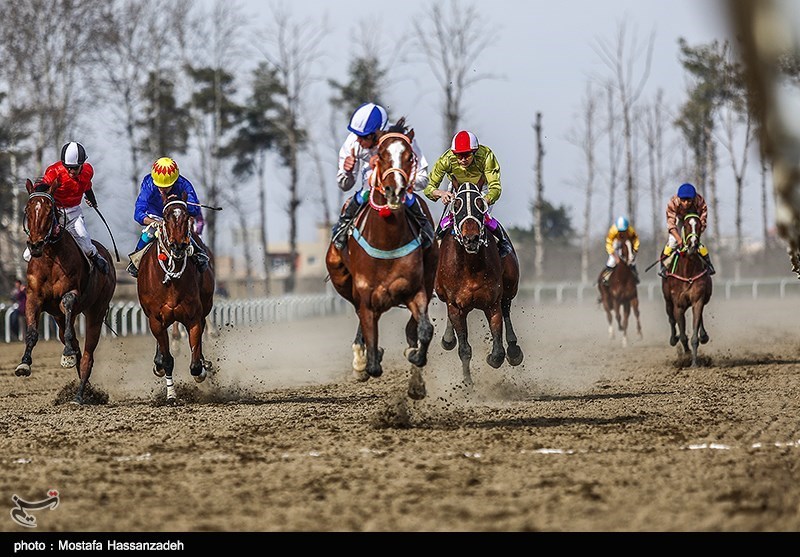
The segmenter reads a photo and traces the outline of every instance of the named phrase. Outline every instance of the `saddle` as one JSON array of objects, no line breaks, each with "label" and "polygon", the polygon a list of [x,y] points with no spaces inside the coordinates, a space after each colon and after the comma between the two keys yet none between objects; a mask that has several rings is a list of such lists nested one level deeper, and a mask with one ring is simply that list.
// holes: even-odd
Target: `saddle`
[{"label": "saddle", "polygon": [[131,262],[136,269],[138,270],[141,259],[148,249],[152,246],[154,242],[149,242],[141,249],[137,251],[131,252],[128,256]]}]

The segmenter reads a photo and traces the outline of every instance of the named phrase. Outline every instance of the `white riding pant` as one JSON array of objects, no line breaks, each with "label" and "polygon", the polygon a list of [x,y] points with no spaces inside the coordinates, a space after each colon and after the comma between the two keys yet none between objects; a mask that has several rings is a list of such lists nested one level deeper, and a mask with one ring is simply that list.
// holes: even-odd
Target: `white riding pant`
[{"label": "white riding pant", "polygon": [[[613,268],[617,265],[617,261],[614,254],[616,252],[621,248],[622,243],[618,240],[614,240],[612,245],[614,250],[608,257],[606,264],[607,267]],[[635,264],[636,253],[633,250],[632,246],[628,241],[628,253],[630,254],[628,262],[628,265],[631,266]]]},{"label": "white riding pant", "polygon": [[[91,258],[97,253],[97,249],[92,242],[88,232],[86,228],[85,221],[81,206],[77,206],[65,209],[66,223],[66,228],[76,241],[78,245],[85,254]],[[23,260],[30,261],[31,256],[27,246],[23,254]]]}]

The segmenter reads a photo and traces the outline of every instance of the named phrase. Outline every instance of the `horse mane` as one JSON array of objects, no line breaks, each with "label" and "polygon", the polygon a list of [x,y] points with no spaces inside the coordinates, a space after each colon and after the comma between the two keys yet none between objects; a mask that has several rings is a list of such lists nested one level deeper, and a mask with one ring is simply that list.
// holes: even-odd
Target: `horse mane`
[{"label": "horse mane", "polygon": [[408,133],[408,128],[406,125],[406,118],[407,117],[403,116],[387,129],[387,133],[392,132],[406,134]]}]

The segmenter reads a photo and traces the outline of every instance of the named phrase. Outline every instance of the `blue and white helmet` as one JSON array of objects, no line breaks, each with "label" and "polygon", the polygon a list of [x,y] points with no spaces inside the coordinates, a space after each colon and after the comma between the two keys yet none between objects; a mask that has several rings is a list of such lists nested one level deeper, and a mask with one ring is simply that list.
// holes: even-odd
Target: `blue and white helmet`
[{"label": "blue and white helmet", "polygon": [[618,231],[622,232],[627,230],[629,226],[629,222],[627,218],[623,216],[620,216],[616,221],[616,226],[618,230]]},{"label": "blue and white helmet", "polygon": [[386,110],[382,106],[372,103],[365,103],[354,112],[347,127],[349,131],[361,137],[369,135],[377,131],[385,129],[388,122],[388,115]]}]

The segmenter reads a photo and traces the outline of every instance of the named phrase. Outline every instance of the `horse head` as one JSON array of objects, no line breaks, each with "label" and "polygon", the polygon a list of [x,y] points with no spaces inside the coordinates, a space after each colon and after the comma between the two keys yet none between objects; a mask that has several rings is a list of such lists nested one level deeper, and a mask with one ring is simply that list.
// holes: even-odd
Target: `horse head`
[{"label": "horse head", "polygon": [[698,251],[700,244],[700,238],[701,232],[700,223],[700,219],[698,215],[693,213],[689,213],[683,218],[682,231],[682,238],[688,255],[695,255]]},{"label": "horse head", "polygon": [[170,195],[166,194],[162,191],[164,205],[162,214],[163,218],[162,228],[159,240],[165,249],[169,251],[172,258],[179,260],[184,258],[191,245],[190,234],[192,226],[192,219],[188,212],[187,199],[187,193],[183,192],[181,198],[174,194]]},{"label": "horse head", "polygon": [[408,130],[405,124],[405,118],[401,118],[385,132],[381,134],[378,140],[377,161],[373,171],[371,189],[376,190],[385,197],[387,207],[392,210],[398,209],[405,200],[408,192],[413,188],[416,170],[416,156],[412,147],[412,142],[414,135],[414,129]]},{"label": "horse head", "polygon": [[59,222],[59,214],[63,215],[57,208],[53,195],[59,186],[59,182],[48,184],[39,180],[34,184],[27,178],[26,187],[29,194],[29,198],[25,208],[23,227],[28,237],[27,244],[32,257],[40,257],[43,253],[45,244],[58,238],[63,227]]},{"label": "horse head", "polygon": [[452,215],[454,232],[456,239],[464,248],[467,253],[473,254],[477,253],[481,245],[487,245],[485,218],[488,207],[479,187],[471,183],[463,183],[459,188],[456,194],[450,210]]}]

